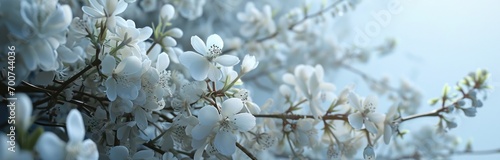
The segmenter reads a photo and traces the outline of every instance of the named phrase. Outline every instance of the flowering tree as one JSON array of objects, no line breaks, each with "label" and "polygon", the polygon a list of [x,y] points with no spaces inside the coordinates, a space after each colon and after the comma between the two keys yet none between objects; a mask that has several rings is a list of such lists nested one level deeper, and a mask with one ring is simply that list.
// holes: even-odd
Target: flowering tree
[{"label": "flowering tree", "polygon": [[[293,158],[298,159],[351,159],[355,157],[367,159],[446,158],[458,153],[473,153],[469,143],[462,151],[454,136],[445,132],[458,126],[454,118],[460,116],[475,117],[489,88],[487,70],[480,70],[470,73],[457,83],[453,92],[447,84],[441,96],[429,102],[437,108],[429,113],[416,113],[422,100],[420,92],[406,81],[399,87],[392,86],[383,80],[378,80],[355,68],[355,64],[367,62],[371,55],[389,53],[396,44],[392,41],[373,47],[362,47],[355,45],[342,45],[322,32],[331,21],[354,10],[359,1],[343,0],[319,4],[316,10],[300,1],[282,5],[275,2],[248,2],[228,0],[212,1],[198,0],[30,0],[1,0],[0,5],[0,31],[5,38],[0,40],[2,68],[1,96],[9,117],[0,126],[6,134],[0,135],[0,159],[233,159]],[[346,70],[360,75],[376,94],[358,93],[354,86],[347,86],[340,90],[328,80],[335,70]],[[438,123],[424,128],[413,137],[408,138],[405,123],[424,117],[435,117]],[[381,107],[377,100],[387,96],[392,107]],[[270,96],[269,100],[252,98],[256,93]],[[379,108],[391,108],[386,111]]]}]

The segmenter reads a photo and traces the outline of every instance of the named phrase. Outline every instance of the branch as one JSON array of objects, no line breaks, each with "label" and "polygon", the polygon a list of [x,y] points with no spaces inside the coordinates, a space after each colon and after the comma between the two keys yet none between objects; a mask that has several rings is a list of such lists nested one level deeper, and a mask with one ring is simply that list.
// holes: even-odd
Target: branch
[{"label": "branch", "polygon": [[258,160],[257,159],[253,154],[240,144],[241,143],[236,142],[236,146],[247,155],[250,159],[254,160]]}]

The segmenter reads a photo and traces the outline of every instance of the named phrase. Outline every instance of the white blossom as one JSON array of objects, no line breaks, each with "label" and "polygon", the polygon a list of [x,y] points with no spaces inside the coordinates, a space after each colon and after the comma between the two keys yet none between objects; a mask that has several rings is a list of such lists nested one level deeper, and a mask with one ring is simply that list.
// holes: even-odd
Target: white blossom
[{"label": "white blossom", "polygon": [[256,123],[256,119],[252,114],[246,113],[239,113],[243,107],[243,104],[241,100],[237,98],[230,98],[222,103],[221,111],[220,115],[217,110],[214,106],[206,106],[202,108],[199,112],[198,119],[200,120],[198,125],[193,128],[191,133],[194,139],[198,140],[202,140],[206,138],[213,132],[216,132],[215,139],[214,137],[213,143],[218,152],[224,155],[228,156],[234,153],[236,149],[235,142],[236,144],[236,132],[244,132],[248,131],[254,127]]},{"label": "white blossom", "polygon": [[179,56],[179,60],[184,66],[188,68],[192,76],[195,80],[200,81],[204,80],[208,77],[212,81],[219,81],[222,77],[222,73],[220,69],[216,67],[216,63],[227,67],[236,65],[240,61],[238,57],[231,55],[222,55],[222,49],[224,45],[221,37],[216,34],[213,34],[207,38],[207,45],[197,36],[191,37],[191,44],[198,53],[190,51],[185,52]]},{"label": "white blossom", "polygon": [[41,135],[35,147],[39,154],[42,159],[47,160],[60,160],[67,159],[90,160],[97,160],[99,156],[96,145],[91,139],[84,140],[85,132],[85,128],[82,117],[79,111],[74,109],[69,112],[67,117],[66,124],[66,128],[69,141],[65,142],[60,139],[54,133],[50,132],[46,132]]},{"label": "white blossom", "polygon": [[124,12],[128,5],[128,3],[123,0],[89,0],[91,6],[83,6],[82,8],[83,12],[91,17],[101,19],[99,18],[104,18],[107,27],[110,31],[114,32],[116,27],[117,21],[116,19],[118,14]]},{"label": "white blossom", "polygon": [[349,96],[349,104],[354,108],[356,112],[349,115],[348,118],[349,123],[353,128],[358,129],[362,129],[364,125],[368,131],[372,133],[377,134],[378,130],[375,124],[383,121],[384,119],[384,115],[379,113],[376,113],[376,109],[378,104],[378,99],[374,96],[369,96],[362,100],[356,94],[351,92]]}]

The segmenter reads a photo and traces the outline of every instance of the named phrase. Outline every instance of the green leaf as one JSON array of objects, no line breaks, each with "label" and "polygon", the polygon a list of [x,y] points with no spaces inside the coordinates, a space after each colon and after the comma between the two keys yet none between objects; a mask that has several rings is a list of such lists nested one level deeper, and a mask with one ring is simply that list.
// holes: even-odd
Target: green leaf
[{"label": "green leaf", "polygon": [[429,99],[429,104],[432,106],[438,103],[440,99],[438,98],[434,98],[430,100]]},{"label": "green leaf", "polygon": [[28,138],[27,145],[25,149],[30,150],[32,150],[37,142],[38,142],[39,137],[43,134],[44,130],[42,127],[38,127],[33,133],[32,132]]}]

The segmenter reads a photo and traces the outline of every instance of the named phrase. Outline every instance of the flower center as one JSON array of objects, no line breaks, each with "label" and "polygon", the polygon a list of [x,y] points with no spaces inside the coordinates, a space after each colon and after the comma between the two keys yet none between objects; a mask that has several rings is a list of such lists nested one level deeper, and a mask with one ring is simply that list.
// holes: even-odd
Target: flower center
[{"label": "flower center", "polygon": [[209,46],[208,52],[206,56],[209,61],[211,61],[216,57],[222,53],[221,47],[220,49],[218,45],[217,47],[214,43],[212,46]]}]

